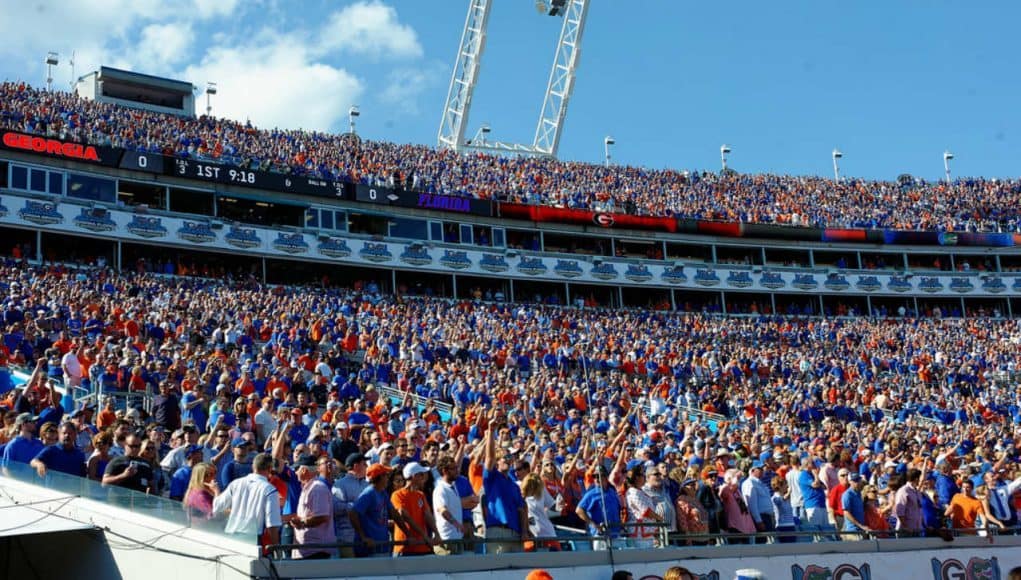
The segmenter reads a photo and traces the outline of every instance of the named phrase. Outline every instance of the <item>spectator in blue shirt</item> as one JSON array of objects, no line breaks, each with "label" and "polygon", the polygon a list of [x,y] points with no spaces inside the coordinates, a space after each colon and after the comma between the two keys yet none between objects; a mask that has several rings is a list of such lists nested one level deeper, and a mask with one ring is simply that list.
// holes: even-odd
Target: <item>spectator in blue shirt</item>
[{"label": "spectator in blue shirt", "polygon": [[12,462],[29,463],[43,448],[43,443],[35,438],[36,424],[36,418],[29,413],[22,413],[15,419],[15,426],[20,432],[5,447],[0,465],[7,466]]},{"label": "spectator in blue shirt", "polygon": [[249,454],[254,447],[253,443],[246,439],[239,437],[233,440],[231,444],[232,448],[233,456],[229,459],[223,462],[218,471],[218,479],[221,489],[226,489],[229,484],[236,479],[240,479],[251,473],[253,468]]},{"label": "spectator in blue shirt", "polygon": [[594,485],[585,491],[576,509],[576,513],[587,525],[591,536],[607,536],[614,538],[621,536],[621,522],[620,517],[621,509],[619,495],[609,482],[609,474],[605,466],[600,465],[596,467],[596,481]]},{"label": "spectator in blue shirt", "polygon": [[939,471],[935,475],[935,487],[938,503],[938,507],[945,508],[950,502],[953,496],[961,491],[955,480],[951,475],[952,467],[949,462],[943,461],[940,465]]},{"label": "spectator in blue shirt", "polygon": [[825,488],[818,476],[818,470],[811,457],[805,457],[802,462],[802,468],[797,480],[802,496],[806,519],[805,523],[814,526],[826,526],[828,522]]},{"label": "spectator in blue shirt", "polygon": [[182,501],[187,491],[190,481],[193,467],[203,461],[204,457],[204,449],[202,445],[189,445],[187,451],[185,451],[187,464],[185,466],[178,468],[171,478],[169,490],[169,498],[178,501]]},{"label": "spectator in blue shirt", "polygon": [[[850,486],[844,493],[841,499],[841,503],[844,514],[844,522],[843,531],[848,532],[855,532],[870,531],[865,522],[864,501],[861,492],[866,482],[859,473],[851,473],[848,477],[848,481]],[[856,536],[848,536],[844,535],[842,539],[856,539]]]},{"label": "spectator in blue shirt", "polygon": [[40,477],[45,477],[49,470],[55,471],[83,478],[86,474],[86,459],[83,451],[76,446],[77,430],[73,423],[65,422],[59,428],[60,443],[43,449],[31,460],[31,464],[36,470]]},{"label": "spectator in blue shirt", "polygon": [[510,460],[503,454],[497,456],[495,431],[506,425],[505,420],[494,415],[491,419],[484,439],[485,451],[484,459],[483,482],[487,540],[505,540],[486,544],[487,553],[520,552],[523,547],[522,543],[529,538],[527,507],[519,487],[510,477]]},{"label": "spectator in blue shirt", "polygon": [[[366,470],[366,477],[369,482],[355,501],[353,507],[349,514],[357,539],[356,555],[360,557],[389,555],[391,551],[389,544],[389,527],[391,508],[390,499],[386,492],[390,477],[391,469],[380,464],[374,464]],[[402,525],[397,520],[396,525]]]}]

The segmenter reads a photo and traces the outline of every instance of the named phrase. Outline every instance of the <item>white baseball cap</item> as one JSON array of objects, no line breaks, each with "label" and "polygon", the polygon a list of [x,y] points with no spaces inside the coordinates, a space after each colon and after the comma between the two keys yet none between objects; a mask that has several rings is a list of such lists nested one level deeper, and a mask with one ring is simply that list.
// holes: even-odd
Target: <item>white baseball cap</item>
[{"label": "white baseball cap", "polygon": [[419,474],[428,473],[429,469],[423,466],[417,462],[411,462],[404,466],[403,471],[403,475],[405,479],[409,479],[414,476]]}]

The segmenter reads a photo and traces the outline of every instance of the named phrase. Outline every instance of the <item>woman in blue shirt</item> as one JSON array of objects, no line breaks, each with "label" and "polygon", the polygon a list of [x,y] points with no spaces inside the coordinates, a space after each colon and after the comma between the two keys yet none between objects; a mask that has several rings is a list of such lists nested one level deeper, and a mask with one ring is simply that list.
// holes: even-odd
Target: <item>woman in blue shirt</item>
[{"label": "woman in blue shirt", "polygon": [[[782,476],[775,476],[771,481],[771,488],[774,490],[771,499],[776,527],[776,532],[791,532],[796,531],[797,527],[789,497],[790,495],[787,481]],[[780,535],[778,538],[780,543],[792,543],[796,541],[796,536],[790,535]]]}]

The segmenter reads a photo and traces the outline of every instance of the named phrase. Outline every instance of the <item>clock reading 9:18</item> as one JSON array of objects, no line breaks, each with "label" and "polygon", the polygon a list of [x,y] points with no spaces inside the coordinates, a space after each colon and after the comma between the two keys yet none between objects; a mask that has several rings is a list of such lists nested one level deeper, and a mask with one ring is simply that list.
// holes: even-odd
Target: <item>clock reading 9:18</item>
[{"label": "clock reading 9:18", "polygon": [[254,185],[256,181],[256,177],[254,172],[233,169],[229,169],[228,175],[231,182],[242,183]]}]

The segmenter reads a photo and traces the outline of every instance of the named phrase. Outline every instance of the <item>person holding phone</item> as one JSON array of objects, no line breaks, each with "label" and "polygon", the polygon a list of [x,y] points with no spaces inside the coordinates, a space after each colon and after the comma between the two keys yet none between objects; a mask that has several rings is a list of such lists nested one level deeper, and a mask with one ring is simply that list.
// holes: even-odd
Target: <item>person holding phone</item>
[{"label": "person holding phone", "polygon": [[150,493],[154,485],[154,476],[151,464],[141,456],[142,439],[135,435],[129,435],[125,441],[125,455],[113,458],[107,465],[102,481],[103,486],[117,486],[144,493]]}]

